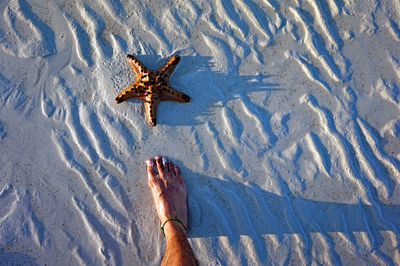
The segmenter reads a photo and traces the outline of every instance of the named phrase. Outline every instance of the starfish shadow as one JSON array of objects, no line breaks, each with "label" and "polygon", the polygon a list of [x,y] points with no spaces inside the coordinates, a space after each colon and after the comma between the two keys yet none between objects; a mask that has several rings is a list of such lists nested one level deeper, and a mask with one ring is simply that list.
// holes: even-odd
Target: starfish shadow
[{"label": "starfish shadow", "polygon": [[[212,57],[198,56],[181,56],[181,60],[172,74],[170,80],[171,87],[189,95],[192,100],[188,103],[180,103],[168,101],[164,101],[160,102],[157,112],[157,124],[170,126],[203,124],[216,108],[223,106],[228,102],[243,97],[247,97],[250,93],[270,91],[282,90],[277,83],[266,82],[274,76],[268,75],[241,75],[217,72],[212,70],[213,66]],[[157,56],[143,55],[135,55],[145,66],[153,70],[158,68],[169,59]],[[130,99],[128,102],[140,103],[141,101],[137,99]]]}]

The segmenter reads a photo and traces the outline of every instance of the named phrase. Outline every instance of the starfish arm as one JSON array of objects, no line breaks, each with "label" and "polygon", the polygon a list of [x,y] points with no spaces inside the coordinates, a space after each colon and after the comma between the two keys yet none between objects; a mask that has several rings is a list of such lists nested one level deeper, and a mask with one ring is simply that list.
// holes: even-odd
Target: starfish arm
[{"label": "starfish arm", "polygon": [[127,58],[129,62],[135,71],[138,76],[139,76],[144,73],[149,71],[137,58],[131,55],[127,54]]},{"label": "starfish arm", "polygon": [[143,103],[145,108],[145,112],[148,124],[153,127],[156,126],[157,110],[158,105],[159,101],[149,100],[151,101],[145,101],[144,99]]},{"label": "starfish arm", "polygon": [[179,62],[180,61],[180,57],[176,55],[176,56],[171,57],[164,65],[157,70],[160,74],[161,78],[167,82],[168,82],[170,76],[175,68]]},{"label": "starfish arm", "polygon": [[169,86],[163,86],[161,95],[160,100],[167,100],[179,102],[188,102],[190,101],[190,97],[184,93],[178,91],[174,89]]},{"label": "starfish arm", "polygon": [[131,98],[138,98],[142,100],[144,105],[147,121],[150,126],[156,126],[157,107],[161,100],[168,100],[180,102],[190,102],[190,96],[171,88],[168,84],[168,81],[171,74],[180,60],[179,56],[172,56],[162,67],[155,71],[148,70],[136,57],[128,54],[127,56],[128,60],[136,74],[136,81],[126,89],[119,94],[115,99],[118,104]]},{"label": "starfish arm", "polygon": [[138,84],[135,83],[131,85],[126,89],[119,94],[115,99],[117,103],[120,103],[127,100],[131,98],[141,98],[145,96],[145,88],[136,85]]}]

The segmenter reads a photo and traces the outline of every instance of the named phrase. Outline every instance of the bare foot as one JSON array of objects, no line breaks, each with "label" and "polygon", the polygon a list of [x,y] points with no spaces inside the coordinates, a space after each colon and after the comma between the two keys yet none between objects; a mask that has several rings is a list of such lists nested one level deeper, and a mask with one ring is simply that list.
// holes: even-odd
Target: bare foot
[{"label": "bare foot", "polygon": [[[146,161],[148,178],[148,183],[153,195],[154,200],[158,215],[161,223],[164,223],[168,219],[178,216],[187,227],[187,194],[185,185],[179,168],[166,158],[157,156],[155,159],[149,159]],[[183,230],[186,235],[185,228],[175,221],[166,222],[165,229],[165,233],[168,237],[167,233],[171,228],[176,229],[178,228]]]}]

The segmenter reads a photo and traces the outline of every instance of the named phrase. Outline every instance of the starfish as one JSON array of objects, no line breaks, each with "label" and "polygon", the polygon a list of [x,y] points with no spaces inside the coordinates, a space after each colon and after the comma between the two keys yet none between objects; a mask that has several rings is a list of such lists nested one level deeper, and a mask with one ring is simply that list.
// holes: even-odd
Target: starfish
[{"label": "starfish", "polygon": [[128,54],[127,56],[128,60],[136,74],[136,78],[135,82],[119,94],[115,99],[118,104],[131,98],[137,98],[142,99],[147,119],[150,126],[156,126],[156,122],[157,108],[160,101],[169,100],[180,102],[189,102],[191,97],[170,87],[168,83],[171,74],[180,60],[179,56],[176,55],[170,58],[163,66],[156,70],[151,70],[145,67],[138,59],[133,56]]}]

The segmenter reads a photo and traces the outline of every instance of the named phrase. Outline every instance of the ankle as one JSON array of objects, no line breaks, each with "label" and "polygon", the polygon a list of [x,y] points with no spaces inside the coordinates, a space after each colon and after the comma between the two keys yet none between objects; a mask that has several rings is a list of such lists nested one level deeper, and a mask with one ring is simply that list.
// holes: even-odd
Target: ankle
[{"label": "ankle", "polygon": [[176,238],[174,237],[181,238],[186,238],[186,229],[178,222],[173,220],[168,222],[164,225],[164,233],[167,240],[171,238]]}]

